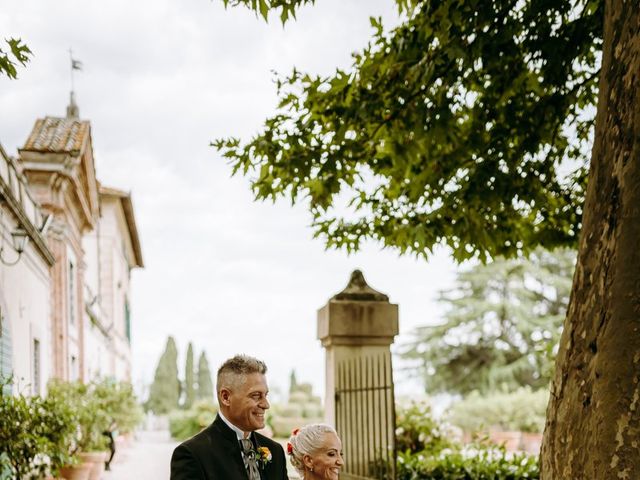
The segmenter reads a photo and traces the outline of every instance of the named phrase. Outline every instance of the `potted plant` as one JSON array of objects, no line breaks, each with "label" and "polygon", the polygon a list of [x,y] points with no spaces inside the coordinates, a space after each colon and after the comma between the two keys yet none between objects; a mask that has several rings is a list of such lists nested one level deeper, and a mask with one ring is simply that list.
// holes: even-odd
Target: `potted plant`
[{"label": "potted plant", "polygon": [[104,468],[104,451],[106,447],[106,439],[103,438],[102,433],[107,424],[107,414],[101,406],[100,401],[96,396],[92,384],[87,385],[80,382],[66,382],[54,380],[49,385],[49,397],[68,404],[75,412],[77,424],[75,443],[71,451],[75,462],[64,467],[61,471],[63,478],[79,478],[96,479],[100,477]]},{"label": "potted plant", "polygon": [[0,462],[0,475],[17,479],[35,476],[43,477],[48,474],[57,474],[62,465],[70,462],[69,445],[73,439],[74,425],[74,416],[72,411],[66,404],[38,396],[30,396],[3,394],[0,387],[0,442],[3,446],[3,453]]}]

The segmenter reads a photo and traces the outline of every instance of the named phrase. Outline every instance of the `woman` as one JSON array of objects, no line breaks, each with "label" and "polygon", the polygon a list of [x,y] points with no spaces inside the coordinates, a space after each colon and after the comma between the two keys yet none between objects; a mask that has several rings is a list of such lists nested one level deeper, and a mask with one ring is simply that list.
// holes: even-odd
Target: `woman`
[{"label": "woman", "polygon": [[336,432],[331,426],[324,424],[313,424],[295,430],[290,438],[287,448],[291,463],[303,480],[311,480],[326,479],[337,480],[340,470],[344,464],[342,453],[342,444]]}]

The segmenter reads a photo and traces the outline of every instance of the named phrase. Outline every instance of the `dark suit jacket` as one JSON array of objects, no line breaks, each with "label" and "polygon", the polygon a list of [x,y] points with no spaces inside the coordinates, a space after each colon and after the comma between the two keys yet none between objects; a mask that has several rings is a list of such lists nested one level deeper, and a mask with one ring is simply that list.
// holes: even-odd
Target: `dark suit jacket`
[{"label": "dark suit jacket", "polygon": [[[241,448],[235,432],[229,428],[218,415],[214,422],[201,432],[181,444],[174,450],[171,460],[171,480],[248,480],[248,475],[242,457]],[[260,467],[261,480],[288,480],[286,469],[286,463],[284,451],[281,445],[257,432],[253,432],[251,437],[255,447],[267,447],[272,455],[272,459],[264,468]]]}]

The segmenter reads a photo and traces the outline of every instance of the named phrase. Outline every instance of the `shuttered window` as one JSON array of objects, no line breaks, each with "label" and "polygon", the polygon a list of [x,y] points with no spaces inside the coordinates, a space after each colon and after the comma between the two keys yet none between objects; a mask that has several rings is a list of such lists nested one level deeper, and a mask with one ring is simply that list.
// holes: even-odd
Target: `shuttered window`
[{"label": "shuttered window", "polygon": [[[9,327],[9,320],[6,316],[2,306],[0,306],[0,378],[3,380],[12,376],[12,346],[11,333]],[[5,386],[4,393],[9,394],[11,391],[11,386]]]},{"label": "shuttered window", "polygon": [[40,341],[37,339],[33,339],[33,357],[32,361],[33,363],[33,369],[32,376],[33,374],[32,390],[33,395],[40,395],[40,383],[41,373],[40,371],[41,367],[40,352]]}]

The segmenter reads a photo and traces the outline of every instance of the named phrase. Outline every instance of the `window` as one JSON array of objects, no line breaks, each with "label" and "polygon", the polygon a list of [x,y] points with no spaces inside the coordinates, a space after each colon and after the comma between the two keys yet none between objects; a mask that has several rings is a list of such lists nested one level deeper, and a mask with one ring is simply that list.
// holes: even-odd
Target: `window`
[{"label": "window", "polygon": [[69,313],[69,322],[71,325],[75,325],[75,287],[75,270],[73,262],[69,262],[69,270],[68,272],[69,276],[68,281],[68,285],[69,293],[68,291]]},{"label": "window", "polygon": [[32,391],[33,395],[40,395],[40,382],[41,374],[40,370],[41,366],[40,359],[40,341],[37,339],[33,339],[33,358],[32,387]]},{"label": "window", "polygon": [[[5,379],[11,377],[12,373],[12,348],[11,333],[9,329],[9,319],[5,317],[2,309],[0,306],[0,379]],[[9,394],[11,393],[11,385],[5,385],[4,392],[0,392],[0,393]]]},{"label": "window", "polygon": [[71,356],[70,359],[70,380],[73,381],[77,380],[79,378],[78,373],[78,369],[77,360],[75,356]]},{"label": "window", "polygon": [[131,326],[130,309],[128,299],[125,298],[124,306],[125,312],[124,310],[125,318],[125,331],[126,337],[130,345],[131,341]]}]

